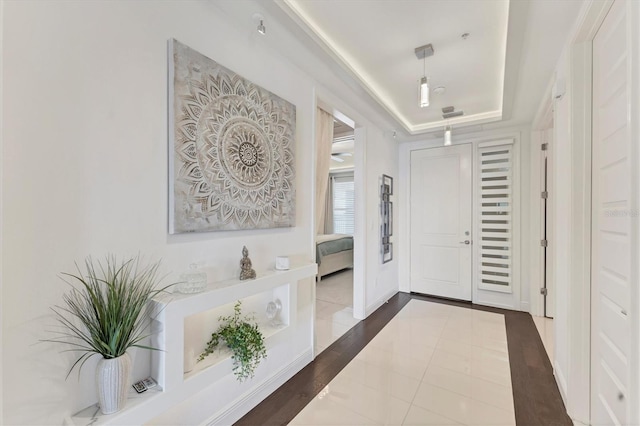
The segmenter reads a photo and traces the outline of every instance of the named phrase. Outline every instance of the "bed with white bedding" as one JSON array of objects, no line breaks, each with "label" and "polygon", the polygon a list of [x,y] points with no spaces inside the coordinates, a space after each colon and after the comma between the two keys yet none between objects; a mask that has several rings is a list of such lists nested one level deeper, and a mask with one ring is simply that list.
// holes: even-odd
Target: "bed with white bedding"
[{"label": "bed with white bedding", "polygon": [[317,235],[316,242],[316,262],[318,265],[318,273],[317,277],[318,281],[325,275],[345,269],[353,267],[353,236],[344,234],[328,234],[326,235]]}]

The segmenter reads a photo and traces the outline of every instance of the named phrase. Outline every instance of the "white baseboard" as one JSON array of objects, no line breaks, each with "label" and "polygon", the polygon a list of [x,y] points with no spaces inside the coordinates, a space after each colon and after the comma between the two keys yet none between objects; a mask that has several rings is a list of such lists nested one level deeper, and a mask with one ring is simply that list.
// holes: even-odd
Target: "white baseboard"
[{"label": "white baseboard", "polygon": [[267,380],[246,394],[241,396],[235,401],[202,423],[210,426],[215,425],[229,425],[233,424],[252,409],[313,360],[313,354],[311,348],[303,353],[293,361],[279,370]]},{"label": "white baseboard", "polygon": [[518,310],[513,307],[513,306],[509,304],[491,301],[483,300],[480,300],[476,301],[472,301],[473,304],[484,306],[491,307],[508,310]]},{"label": "white baseboard", "polygon": [[369,305],[365,308],[365,313],[366,317],[365,318],[372,314],[374,312],[392,297],[399,291],[396,289],[392,289],[373,303]]},{"label": "white baseboard", "polygon": [[566,380],[556,360],[554,363],[554,371],[553,371],[561,396],[566,408],[567,406],[567,385]]}]

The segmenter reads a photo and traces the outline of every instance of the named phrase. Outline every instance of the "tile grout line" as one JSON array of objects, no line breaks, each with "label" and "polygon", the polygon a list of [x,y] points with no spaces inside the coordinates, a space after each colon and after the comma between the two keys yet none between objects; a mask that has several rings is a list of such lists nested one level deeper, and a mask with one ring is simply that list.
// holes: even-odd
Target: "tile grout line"
[{"label": "tile grout line", "polygon": [[[516,424],[572,424],[569,418],[548,365],[549,360],[534,323],[528,313],[519,312],[414,294],[398,293],[384,305],[366,319],[360,322],[332,344],[310,364],[238,421],[237,425],[278,424],[286,424],[299,414],[315,397],[328,384],[404,309],[412,299],[443,304],[478,311],[502,314],[507,339],[506,343],[510,374],[513,408]],[[290,404],[289,410],[279,422],[272,418],[281,412],[268,403],[283,398],[293,392],[299,398],[285,398],[284,405]],[[415,399],[428,369],[433,361],[433,352],[408,409],[414,406],[425,409],[414,404]],[[314,384],[324,384],[318,390],[316,385],[309,392],[299,391],[309,385],[301,378],[310,375]],[[538,356],[541,345],[543,359],[534,366],[528,364],[534,350],[534,356]],[[325,381],[320,379],[325,375],[324,369],[332,367],[337,370],[332,373],[327,373]],[[529,392],[538,390],[536,396],[547,400],[541,402],[531,396]],[[261,412],[266,410],[273,417],[260,416]],[[327,362],[330,364],[317,372],[318,367]],[[523,379],[532,386],[515,382]],[[443,338],[441,329],[436,345]],[[531,327],[535,333],[532,342]],[[452,316],[448,315],[445,327]],[[367,418],[352,410],[347,408],[351,412]],[[445,418],[449,417],[438,413],[434,413]],[[524,351],[528,348],[526,361]],[[494,405],[476,400],[489,406]],[[442,388],[458,395],[464,395]],[[508,411],[498,407],[494,407],[502,411]],[[402,420],[406,420],[409,410]],[[355,343],[348,342],[355,339]]]},{"label": "tile grout line", "polygon": [[[418,407],[426,411],[428,411],[445,418],[457,424],[461,424],[453,419],[449,417],[432,411],[422,407],[414,403],[416,397],[421,387],[424,382],[424,378],[433,360],[434,353],[437,347],[437,343],[442,339],[442,335],[444,328],[440,331],[436,345],[432,353],[426,368],[420,380],[418,387],[415,392],[411,402],[408,410],[403,419],[402,425],[404,425],[407,417],[413,406]],[[448,322],[450,315],[449,315],[445,323],[445,327]],[[411,300],[417,300],[416,298]]]},{"label": "tile grout line", "polygon": [[[478,399],[472,396],[468,396],[456,391],[449,389],[443,387],[436,384],[428,383],[428,385],[459,395],[463,397],[483,403],[492,407],[506,412],[515,416],[515,408],[512,397],[511,404],[513,408],[513,413],[498,406]],[[508,390],[512,389],[506,386],[501,383],[497,383],[492,381],[480,378],[471,374],[467,374],[472,378],[486,382],[506,388]],[[444,330],[449,323],[451,319],[452,314],[449,314],[437,342],[438,344],[443,338],[446,340],[453,340],[451,339],[447,339],[443,337]],[[424,383],[424,379],[430,366],[433,361],[433,353],[429,363],[422,377],[421,383]],[[443,369],[460,374],[466,374],[444,366],[436,366]],[[437,344],[433,351],[438,350],[454,355],[459,355],[441,348],[437,348]],[[489,350],[493,352],[500,353],[500,352],[485,348],[481,346],[478,346],[471,344],[468,345],[472,347],[479,348]],[[502,315],[503,317],[502,326],[506,332],[506,319],[504,319],[504,315],[496,313],[498,315]],[[434,413],[453,421],[459,423],[455,420],[445,415],[438,413]],[[423,300],[424,301],[433,303],[433,301],[429,301]],[[460,307],[466,309],[466,307]],[[422,300],[420,299],[414,299],[417,300]],[[508,356],[508,352],[506,355]],[[415,401],[415,394],[414,399]],[[417,390],[416,393],[417,396]]]}]

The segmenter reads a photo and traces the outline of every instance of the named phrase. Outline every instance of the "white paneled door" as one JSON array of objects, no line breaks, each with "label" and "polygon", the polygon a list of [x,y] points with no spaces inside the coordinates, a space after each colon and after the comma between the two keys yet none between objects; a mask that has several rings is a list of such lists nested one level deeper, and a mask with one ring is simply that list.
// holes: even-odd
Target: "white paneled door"
[{"label": "white paneled door", "polygon": [[631,221],[634,216],[632,190],[635,186],[630,169],[632,148],[629,124],[629,72],[631,59],[628,55],[628,30],[626,16],[627,1],[616,0],[593,41],[593,74],[592,211],[592,320],[591,341],[592,347],[591,370],[591,423],[595,425],[624,425],[630,423],[630,405],[639,403],[633,400],[631,363],[632,343],[630,328],[630,286],[634,285],[631,266],[639,260],[631,258],[636,243],[631,234]]},{"label": "white paneled door", "polygon": [[472,292],[472,191],[472,149],[470,144],[411,151],[410,179],[411,221],[410,287],[413,292],[463,300],[471,300]]}]

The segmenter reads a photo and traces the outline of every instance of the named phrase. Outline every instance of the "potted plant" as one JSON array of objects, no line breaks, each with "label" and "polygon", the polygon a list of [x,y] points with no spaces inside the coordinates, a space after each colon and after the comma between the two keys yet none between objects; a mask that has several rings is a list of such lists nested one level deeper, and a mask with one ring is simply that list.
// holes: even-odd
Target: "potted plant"
[{"label": "potted plant", "polygon": [[127,350],[132,347],[155,349],[140,343],[148,336],[148,301],[161,292],[165,291],[169,286],[157,290],[159,262],[146,266],[141,266],[139,256],[120,261],[114,256],[107,256],[104,263],[86,258],[84,271],[76,264],[77,274],[62,273],[72,287],[71,291],[63,296],[64,305],[52,307],[57,319],[62,326],[59,336],[48,341],[62,343],[71,346],[69,351],[81,353],[69,370],[67,376],[77,367],[79,372],[88,359],[95,355],[101,356],[96,373],[96,378],[100,408],[103,414],[115,413],[124,407],[130,383],[131,361]]},{"label": "potted plant", "polygon": [[208,355],[212,354],[221,342],[224,342],[228,348],[232,351],[233,371],[239,381],[243,381],[250,377],[253,377],[256,368],[262,359],[266,358],[267,355],[264,343],[264,337],[253,317],[245,316],[241,317],[241,301],[237,301],[234,307],[234,314],[226,317],[220,317],[221,324],[217,331],[213,333],[210,340],[207,344],[205,349],[198,358],[198,362],[204,360]]}]

